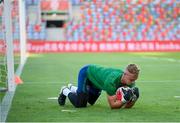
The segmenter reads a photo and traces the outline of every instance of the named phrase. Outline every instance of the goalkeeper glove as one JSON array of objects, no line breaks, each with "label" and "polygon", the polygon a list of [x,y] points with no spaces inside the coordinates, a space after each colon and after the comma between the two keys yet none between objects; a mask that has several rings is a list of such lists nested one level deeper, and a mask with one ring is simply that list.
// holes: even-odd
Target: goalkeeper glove
[{"label": "goalkeeper glove", "polygon": [[122,89],[124,96],[125,102],[127,102],[131,100],[133,96],[133,93],[131,89],[129,89],[125,90],[123,87]]},{"label": "goalkeeper glove", "polygon": [[136,101],[139,97],[139,89],[137,87],[133,87],[132,90],[133,94],[132,99],[132,101]]}]

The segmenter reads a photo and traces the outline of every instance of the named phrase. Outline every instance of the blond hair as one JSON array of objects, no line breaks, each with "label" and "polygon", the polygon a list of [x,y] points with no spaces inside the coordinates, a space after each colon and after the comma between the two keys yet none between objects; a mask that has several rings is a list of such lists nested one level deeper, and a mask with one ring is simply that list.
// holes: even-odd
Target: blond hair
[{"label": "blond hair", "polygon": [[129,72],[137,76],[138,76],[140,70],[138,66],[135,64],[129,64],[126,68]]}]

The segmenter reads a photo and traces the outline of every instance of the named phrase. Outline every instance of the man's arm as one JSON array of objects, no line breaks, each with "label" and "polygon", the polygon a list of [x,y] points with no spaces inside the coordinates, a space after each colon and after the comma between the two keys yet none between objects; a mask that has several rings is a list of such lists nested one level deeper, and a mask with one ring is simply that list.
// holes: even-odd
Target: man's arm
[{"label": "man's arm", "polygon": [[132,105],[134,105],[136,101],[131,101],[127,103],[126,102],[125,108],[130,108],[134,106]]},{"label": "man's arm", "polygon": [[122,101],[118,100],[117,101],[116,95],[112,95],[112,96],[107,95],[107,99],[110,107],[112,108],[110,109],[117,109],[121,108],[124,104]]}]

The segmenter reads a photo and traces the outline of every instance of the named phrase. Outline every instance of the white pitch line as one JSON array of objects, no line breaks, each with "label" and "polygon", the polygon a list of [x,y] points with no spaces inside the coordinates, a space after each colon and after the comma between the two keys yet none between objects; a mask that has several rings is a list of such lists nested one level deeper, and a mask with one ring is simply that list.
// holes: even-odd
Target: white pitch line
[{"label": "white pitch line", "polygon": [[174,96],[174,98],[179,99],[180,99],[180,96]]},{"label": "white pitch line", "polygon": [[138,82],[143,83],[163,83],[168,82],[166,83],[172,82],[170,83],[180,82],[180,80],[148,80],[150,81],[146,80],[144,80],[140,81],[142,80],[137,80]]},{"label": "white pitch line", "polygon": [[50,97],[46,99],[53,100],[57,100],[59,98],[57,97]]},{"label": "white pitch line", "polygon": [[63,112],[71,112],[72,113],[77,111],[75,110],[60,110]]},{"label": "white pitch line", "polygon": [[142,56],[141,58],[145,59],[158,60],[164,61],[175,62],[180,62],[180,60],[171,58],[164,58],[152,57]]}]

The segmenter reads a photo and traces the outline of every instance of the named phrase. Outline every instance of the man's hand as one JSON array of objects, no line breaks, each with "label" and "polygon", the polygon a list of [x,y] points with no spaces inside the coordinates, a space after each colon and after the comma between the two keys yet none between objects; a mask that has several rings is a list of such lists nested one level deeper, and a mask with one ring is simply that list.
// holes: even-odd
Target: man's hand
[{"label": "man's hand", "polygon": [[124,98],[126,101],[127,102],[131,100],[133,96],[133,93],[131,89],[129,87],[126,91],[123,87],[122,90],[124,94]]},{"label": "man's hand", "polygon": [[110,109],[117,109],[121,108],[124,104],[122,101],[118,100],[117,99],[116,95],[111,95],[113,96],[107,95],[107,99],[110,107],[112,108]]},{"label": "man's hand", "polygon": [[128,87],[121,87],[119,88],[118,88],[116,92],[117,100],[119,100],[123,102],[124,103],[125,103],[131,100],[133,96],[133,94],[132,90]]},{"label": "man's hand", "polygon": [[128,87],[121,87],[117,89],[116,94],[117,95],[113,95],[111,96],[107,95],[108,102],[111,108],[114,109],[118,109],[122,107],[123,106],[125,106],[125,108],[130,108],[134,105],[136,101],[139,97],[139,91],[137,87],[130,88]]},{"label": "man's hand", "polygon": [[133,94],[132,101],[136,101],[139,97],[139,89],[137,87],[133,87],[132,90]]},{"label": "man's hand", "polygon": [[139,97],[139,89],[136,87],[135,87],[131,88],[131,89],[133,93],[132,99],[128,102],[125,104],[125,108],[131,108],[135,103]]}]

